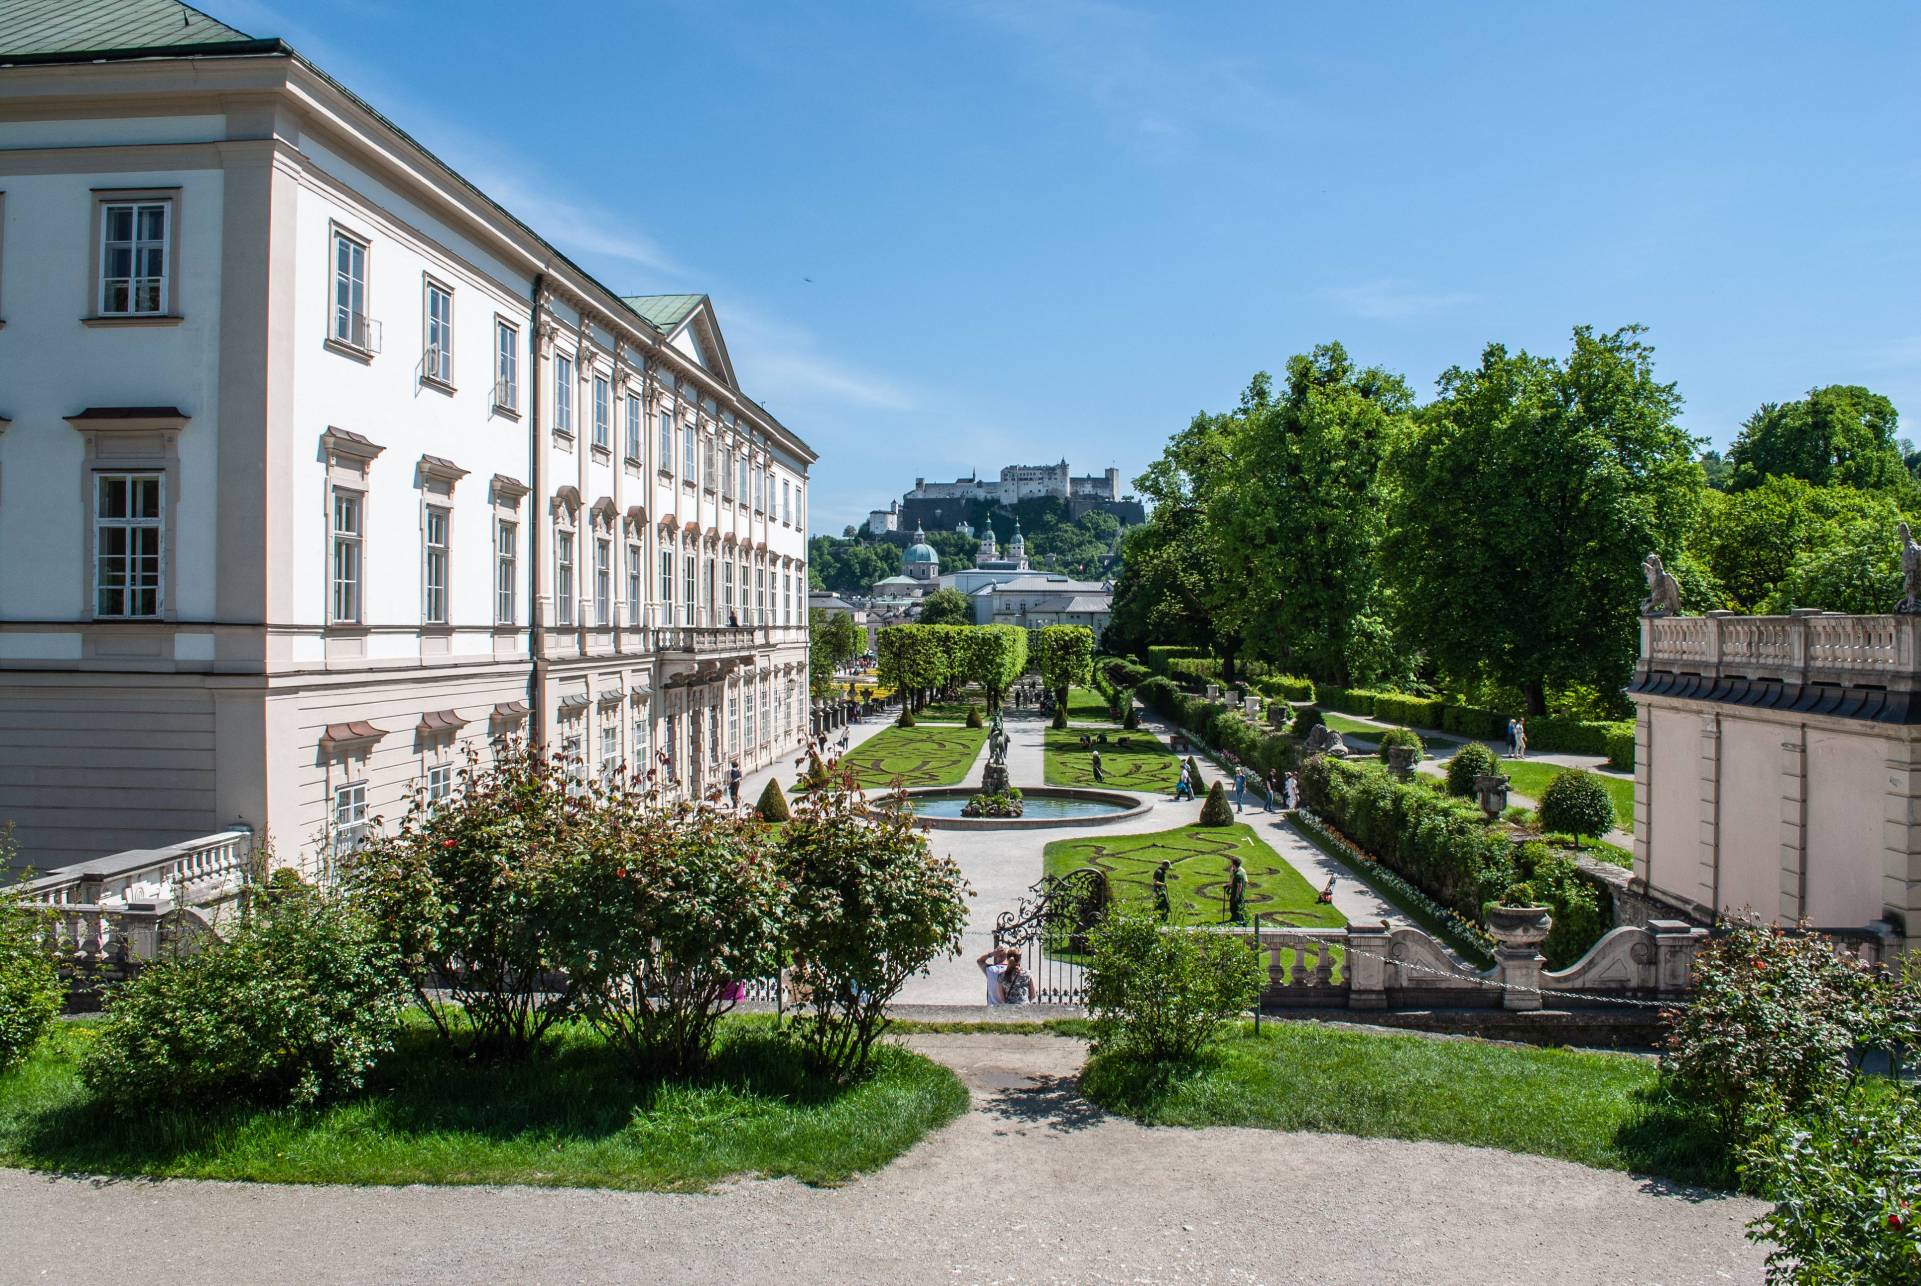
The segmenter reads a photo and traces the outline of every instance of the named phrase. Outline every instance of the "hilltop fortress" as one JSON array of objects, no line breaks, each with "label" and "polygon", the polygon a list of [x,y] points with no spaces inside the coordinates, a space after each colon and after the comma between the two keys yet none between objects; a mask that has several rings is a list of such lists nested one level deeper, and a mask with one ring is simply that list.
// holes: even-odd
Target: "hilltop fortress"
[{"label": "hilltop fortress", "polygon": [[1050,465],[1008,465],[1000,469],[997,480],[982,479],[977,474],[950,482],[931,482],[918,477],[913,488],[886,508],[870,511],[867,532],[876,535],[922,527],[944,531],[969,521],[979,505],[1011,507],[1026,499],[1054,498],[1067,502],[1070,518],[1097,509],[1114,513],[1125,526],[1145,521],[1144,509],[1138,500],[1122,494],[1119,470],[1110,466],[1100,474],[1072,476],[1066,459]]}]

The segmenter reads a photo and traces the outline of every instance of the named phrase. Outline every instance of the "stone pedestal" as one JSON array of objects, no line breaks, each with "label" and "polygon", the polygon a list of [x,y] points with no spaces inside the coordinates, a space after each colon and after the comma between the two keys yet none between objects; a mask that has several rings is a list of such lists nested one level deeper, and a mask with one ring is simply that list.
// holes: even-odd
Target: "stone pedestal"
[{"label": "stone pedestal", "polygon": [[1551,910],[1545,907],[1492,907],[1487,914],[1487,928],[1498,944],[1495,953],[1498,980],[1505,986],[1524,990],[1503,990],[1503,1008],[1511,1010],[1533,1010],[1542,1008],[1543,1001],[1538,992],[1545,959],[1537,950],[1552,929]]},{"label": "stone pedestal", "polygon": [[1003,763],[990,763],[985,766],[983,773],[982,792],[989,794],[1004,793],[1010,786],[1008,767]]}]

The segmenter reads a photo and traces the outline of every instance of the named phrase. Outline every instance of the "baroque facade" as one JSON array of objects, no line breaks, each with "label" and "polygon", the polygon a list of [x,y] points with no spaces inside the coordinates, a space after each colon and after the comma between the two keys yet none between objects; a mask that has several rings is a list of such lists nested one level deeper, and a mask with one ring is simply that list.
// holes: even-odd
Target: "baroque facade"
[{"label": "baroque facade", "polygon": [[0,437],[0,819],[15,822],[22,858],[42,868],[245,823],[322,862],[423,791],[444,795],[470,750],[484,759],[496,735],[524,735],[610,775],[647,764],[689,792],[772,761],[801,743],[807,723],[805,522],[811,449],[740,390],[712,303],[703,295],[623,297],[607,288],[282,41],[253,39],[182,5],[144,5],[145,29],[105,7],[72,19],[0,23]]}]

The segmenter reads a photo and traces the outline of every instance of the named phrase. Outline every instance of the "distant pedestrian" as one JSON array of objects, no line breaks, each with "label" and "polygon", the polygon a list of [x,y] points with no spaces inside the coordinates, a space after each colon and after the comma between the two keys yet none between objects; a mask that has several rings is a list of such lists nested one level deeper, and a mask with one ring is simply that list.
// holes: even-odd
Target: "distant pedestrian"
[{"label": "distant pedestrian", "polygon": [[1176,783],[1174,797],[1176,801],[1191,800],[1193,795],[1188,769],[1183,763]]},{"label": "distant pedestrian", "polygon": [[1271,774],[1263,777],[1262,785],[1265,797],[1264,811],[1270,813],[1275,812],[1275,792],[1273,778]]},{"label": "distant pedestrian", "polygon": [[1038,989],[1034,977],[1022,968],[1022,954],[1019,948],[1010,948],[1005,953],[1005,961],[1000,977],[1002,995],[1001,1003],[1009,1005],[1023,1005],[1038,1000]]},{"label": "distant pedestrian", "polygon": [[1162,859],[1152,876],[1152,887],[1157,913],[1162,922],[1166,922],[1170,917],[1171,912],[1167,882],[1171,877],[1171,860]]},{"label": "distant pedestrian", "polygon": [[1229,907],[1229,917],[1234,924],[1239,925],[1246,923],[1245,903],[1247,883],[1247,877],[1240,858],[1236,857],[1231,860],[1228,891]]},{"label": "distant pedestrian", "polygon": [[1517,720],[1515,724],[1515,738],[1514,757],[1524,760],[1527,756],[1528,738],[1525,720]]},{"label": "distant pedestrian", "polygon": [[1511,717],[1506,723],[1506,740],[1509,757],[1515,757],[1517,750],[1517,737],[1518,721]]},{"label": "distant pedestrian", "polygon": [[1245,767],[1237,764],[1234,780],[1235,800],[1235,807],[1237,812],[1244,811],[1247,785],[1247,775]]},{"label": "distant pedestrian", "polygon": [[977,966],[981,969],[985,979],[985,1003],[990,1006],[1004,1004],[1002,984],[1007,953],[1003,948],[997,946],[977,959]]},{"label": "distant pedestrian", "polygon": [[737,811],[740,805],[740,798],[743,775],[738,760],[732,762],[727,779],[727,787],[732,807]]},{"label": "distant pedestrian", "polygon": [[1101,752],[1096,748],[1092,753],[1090,761],[1093,779],[1097,784],[1105,782]]}]

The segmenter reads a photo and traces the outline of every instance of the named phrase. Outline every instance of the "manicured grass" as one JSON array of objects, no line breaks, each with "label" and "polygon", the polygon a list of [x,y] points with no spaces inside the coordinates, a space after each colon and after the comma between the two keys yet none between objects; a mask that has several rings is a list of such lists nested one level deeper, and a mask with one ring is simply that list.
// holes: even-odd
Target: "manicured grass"
[{"label": "manicured grass", "polygon": [[1086,687],[1070,687],[1067,708],[1070,722],[1100,723],[1112,726],[1119,722],[1110,714],[1105,698],[1096,690]]},{"label": "manicured grass", "polygon": [[734,1174],[785,1176],[827,1185],[885,1165],[927,1133],[965,1110],[968,1094],[950,1070],[899,1047],[881,1049],[875,1075],[856,1086],[840,1087],[809,1077],[766,1019],[730,1018],[712,1072],[696,1084],[638,1084],[602,1042],[585,1028],[569,1028],[537,1059],[512,1067],[479,1066],[445,1054],[421,1025],[410,1026],[399,1049],[379,1066],[363,1095],[309,1111],[214,1105],[184,1111],[136,1104],[120,1115],[90,1101],[76,1074],[76,1057],[93,1035],[94,1023],[61,1023],[24,1064],[0,1078],[0,1164],[66,1172],[298,1183],[405,1184],[518,1184],[664,1190],[700,1189]]},{"label": "manicured grass", "polygon": [[[1089,733],[1106,732],[1108,744],[1099,747],[1105,780],[1097,784],[1092,774],[1092,751],[1080,748],[1082,729],[1046,730],[1044,746],[1044,783],[1049,785],[1084,786],[1172,794],[1183,761],[1152,734],[1142,729],[1129,731],[1111,727]],[[1123,748],[1118,742],[1124,737],[1130,744]]]},{"label": "manicured grass", "polygon": [[[1382,725],[1369,723],[1334,712],[1324,712],[1323,717],[1328,726],[1341,733],[1346,739],[1366,741],[1370,746],[1378,742],[1385,729]],[[1463,742],[1450,737],[1421,734],[1424,744],[1432,755],[1443,757],[1460,748]]]},{"label": "manicured grass", "polygon": [[[1531,760],[1501,759],[1498,771],[1510,777],[1511,790],[1538,802],[1550,782],[1568,769],[1561,765]],[[1614,809],[1617,826],[1631,833],[1633,828],[1634,784],[1633,779],[1597,772],[1596,776],[1608,791]]]},{"label": "manicured grass", "polygon": [[1247,912],[1261,914],[1263,923],[1299,927],[1340,927],[1348,921],[1332,904],[1317,904],[1318,891],[1245,823],[1223,828],[1185,827],[1151,834],[1079,838],[1052,842],[1044,849],[1044,871],[1056,875],[1091,865],[1105,871],[1114,898],[1152,906],[1151,875],[1162,859],[1173,862],[1169,886],[1172,923],[1215,924],[1226,922],[1225,890],[1231,857],[1240,856],[1248,873]]},{"label": "manicured grass", "polygon": [[1637,1056],[1366,1032],[1308,1022],[1266,1023],[1258,1036],[1246,1025],[1219,1046],[1218,1055],[1195,1069],[1170,1073],[1110,1056],[1095,1056],[1082,1074],[1082,1092],[1099,1105],[1150,1124],[1194,1127],[1223,1125],[1458,1143],[1559,1158],[1603,1169],[1628,1170],[1709,1185],[1732,1184],[1723,1152],[1710,1131],[1658,1104],[1655,1062]]},{"label": "manicured grass", "polygon": [[898,779],[907,787],[956,785],[966,779],[985,742],[987,730],[952,725],[918,726],[910,728],[890,727],[850,750],[840,763],[856,772],[860,786],[867,789],[885,788]]}]

